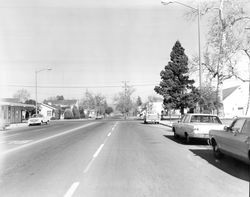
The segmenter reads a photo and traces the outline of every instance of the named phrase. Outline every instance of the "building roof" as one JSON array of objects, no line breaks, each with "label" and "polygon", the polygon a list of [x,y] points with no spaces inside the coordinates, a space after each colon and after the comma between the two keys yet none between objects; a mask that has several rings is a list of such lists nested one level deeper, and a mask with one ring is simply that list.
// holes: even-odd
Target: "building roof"
[{"label": "building roof", "polygon": [[46,107],[51,109],[56,110],[56,108],[50,105],[45,104],[43,103],[39,103],[39,106],[42,105]]},{"label": "building roof", "polygon": [[239,87],[241,86],[233,86],[235,87],[226,88],[228,89],[223,89],[223,100],[224,100],[230,95]]},{"label": "building roof", "polygon": [[16,103],[20,103],[18,99],[19,98],[1,98],[0,100],[3,102],[7,102]]},{"label": "building roof", "polygon": [[73,100],[48,100],[45,102],[51,105],[60,106],[69,106],[76,105],[77,101],[76,99],[71,99]]},{"label": "building roof", "polygon": [[28,107],[35,108],[35,107],[34,105],[22,103],[18,102],[18,99],[10,98],[1,98],[0,101],[0,105],[3,106],[13,106],[24,107]]}]

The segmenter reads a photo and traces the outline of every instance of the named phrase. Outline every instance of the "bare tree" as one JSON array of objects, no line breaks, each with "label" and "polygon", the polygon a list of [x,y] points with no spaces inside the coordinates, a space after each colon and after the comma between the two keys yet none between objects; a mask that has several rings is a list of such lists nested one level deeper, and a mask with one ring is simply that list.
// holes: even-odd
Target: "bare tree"
[{"label": "bare tree", "polygon": [[[246,42],[247,40],[245,28],[248,24],[250,27],[250,15],[245,10],[246,5],[244,4],[249,4],[250,2],[245,1],[227,0],[221,0],[219,1],[207,1],[202,3],[201,8],[201,14],[204,16],[209,17],[209,29],[207,38],[206,47],[204,54],[203,67],[207,69],[211,80],[216,78],[217,84],[217,102],[222,101],[222,85],[225,80],[234,77],[239,78],[239,74],[236,68],[238,63],[238,55],[243,52],[247,55],[249,52],[249,48],[247,48]],[[188,13],[190,19],[191,18],[197,16],[193,11]],[[217,109],[217,113],[219,113],[220,109]],[[195,63],[195,59],[193,62]],[[250,94],[249,99],[250,101]]]},{"label": "bare tree", "polygon": [[17,98],[19,102],[22,102],[23,103],[30,98],[30,93],[25,89],[21,89],[17,91],[13,96],[13,98]]}]

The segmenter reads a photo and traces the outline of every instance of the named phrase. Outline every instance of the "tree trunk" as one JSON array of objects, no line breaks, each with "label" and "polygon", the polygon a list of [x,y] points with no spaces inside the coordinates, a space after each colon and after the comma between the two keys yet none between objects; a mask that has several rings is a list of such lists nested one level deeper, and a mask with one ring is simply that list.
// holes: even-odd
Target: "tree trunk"
[{"label": "tree trunk", "polygon": [[180,111],[181,115],[184,115],[184,107],[181,107]]},{"label": "tree trunk", "polygon": [[245,115],[249,114],[248,113],[250,101],[250,55],[247,50],[244,50],[244,51],[248,57],[249,59],[248,68],[249,76],[249,80],[248,78],[249,82],[247,83],[249,83],[248,98],[246,110]]},{"label": "tree trunk", "polygon": [[221,56],[222,56],[223,51],[223,47],[225,40],[225,34],[224,17],[223,12],[224,0],[220,0],[219,17],[220,22],[221,26],[220,39],[219,56],[217,67],[217,94],[216,98],[217,106],[216,104],[217,115],[222,115],[223,113],[223,108],[220,107],[220,103],[223,103],[222,83],[222,79],[220,79],[220,76],[223,76],[223,64]]}]

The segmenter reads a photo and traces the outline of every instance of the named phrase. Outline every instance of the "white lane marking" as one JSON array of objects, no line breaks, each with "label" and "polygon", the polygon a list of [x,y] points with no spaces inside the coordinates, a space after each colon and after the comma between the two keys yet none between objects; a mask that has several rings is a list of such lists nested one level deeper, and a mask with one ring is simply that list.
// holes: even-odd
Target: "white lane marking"
[{"label": "white lane marking", "polygon": [[39,143],[44,142],[48,140],[53,139],[57,137],[65,135],[69,133],[74,132],[80,129],[90,126],[94,124],[98,124],[95,122],[94,123],[90,123],[85,125],[79,126],[81,127],[74,128],[58,134],[48,137],[38,140],[31,142],[27,144],[22,145],[18,147],[11,149],[1,153],[0,154],[1,155],[7,154],[21,149],[34,145]]},{"label": "white lane marking", "polygon": [[10,145],[12,144],[17,145],[19,145],[26,144],[32,142],[32,140],[16,140],[7,142],[6,143]]},{"label": "white lane marking", "polygon": [[101,145],[98,149],[93,156],[95,158],[96,158],[102,149],[104,145],[105,144],[101,144]]},{"label": "white lane marking", "polygon": [[[10,134],[8,136],[7,131],[6,134],[5,132],[3,136],[0,136],[6,138],[4,139],[14,137],[16,136],[23,135],[25,132],[20,133]],[[44,128],[40,129],[32,130],[28,130],[33,133],[39,131],[41,131],[47,129],[45,126]]]},{"label": "white lane marking", "polygon": [[[91,160],[88,164],[86,168],[84,169],[84,173],[87,173],[93,163],[95,159],[98,155],[102,149],[104,145],[108,139],[109,136],[111,136],[111,132],[109,132],[108,135],[104,141],[102,145],[101,143],[101,145],[98,149],[93,156]],[[117,123],[116,121],[116,124],[113,126],[112,131],[113,131]]]},{"label": "white lane marking", "polygon": [[78,182],[74,182],[71,186],[67,192],[64,196],[65,197],[71,197],[73,195],[80,183]]},{"label": "white lane marking", "polygon": [[94,161],[94,157],[93,157],[87,166],[84,170],[84,173],[87,173],[91,166]]}]

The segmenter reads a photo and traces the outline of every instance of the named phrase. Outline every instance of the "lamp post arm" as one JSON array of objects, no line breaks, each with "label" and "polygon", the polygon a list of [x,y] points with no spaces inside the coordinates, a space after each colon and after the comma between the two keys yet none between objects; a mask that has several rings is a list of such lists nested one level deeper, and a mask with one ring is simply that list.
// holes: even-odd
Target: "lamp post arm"
[{"label": "lamp post arm", "polygon": [[183,6],[187,7],[196,11],[198,11],[198,9],[183,3],[176,1],[172,1],[166,2],[162,1],[160,2],[164,5],[167,5],[173,3],[179,4]]},{"label": "lamp post arm", "polygon": [[47,70],[52,70],[49,68],[45,68],[47,69],[43,69],[35,71],[37,73]]}]

